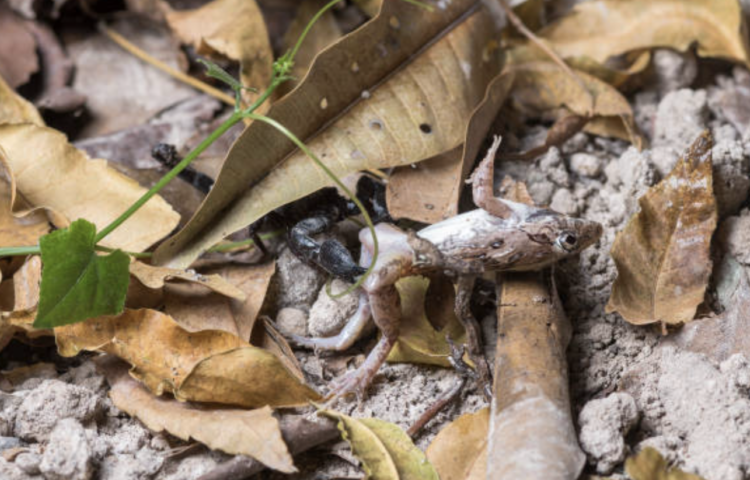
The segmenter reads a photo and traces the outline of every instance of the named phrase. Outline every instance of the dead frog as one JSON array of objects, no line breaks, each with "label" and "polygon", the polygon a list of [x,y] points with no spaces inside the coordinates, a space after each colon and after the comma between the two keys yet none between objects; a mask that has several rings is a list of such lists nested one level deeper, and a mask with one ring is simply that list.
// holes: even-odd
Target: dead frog
[{"label": "dead frog", "polygon": [[[402,277],[441,271],[458,278],[459,290],[456,299],[456,314],[467,329],[470,358],[477,364],[478,375],[486,382],[490,371],[479,350],[479,328],[469,311],[469,299],[475,278],[488,271],[525,271],[542,269],[579,252],[596,242],[602,233],[602,225],[592,221],[569,217],[553,211],[497,198],[493,193],[494,157],[501,140],[497,137],[486,157],[477,168],[472,178],[474,202],[479,208],[427,227],[415,233],[407,233],[391,224],[381,223],[375,227],[380,249],[374,270],[362,285],[357,311],[338,335],[327,338],[307,338],[290,334],[286,335],[297,345],[318,350],[343,350],[349,348],[367,330],[372,317],[382,336],[360,367],[337,378],[330,384],[333,398],[355,393],[361,398],[398,338],[400,320],[400,300],[395,284]],[[363,267],[369,266],[372,260],[373,240],[370,231],[366,227],[358,234],[362,245],[359,263]]]}]

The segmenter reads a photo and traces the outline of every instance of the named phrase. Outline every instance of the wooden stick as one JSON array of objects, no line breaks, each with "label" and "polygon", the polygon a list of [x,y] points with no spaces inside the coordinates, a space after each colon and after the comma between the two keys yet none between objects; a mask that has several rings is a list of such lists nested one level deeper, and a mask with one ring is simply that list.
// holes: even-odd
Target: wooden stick
[{"label": "wooden stick", "polygon": [[571,327],[563,311],[549,269],[542,272],[529,272],[498,275],[498,327],[494,393],[491,409],[487,470],[487,480],[575,480],[585,465],[585,456],[578,444],[570,409],[567,368],[565,352],[571,336]]}]

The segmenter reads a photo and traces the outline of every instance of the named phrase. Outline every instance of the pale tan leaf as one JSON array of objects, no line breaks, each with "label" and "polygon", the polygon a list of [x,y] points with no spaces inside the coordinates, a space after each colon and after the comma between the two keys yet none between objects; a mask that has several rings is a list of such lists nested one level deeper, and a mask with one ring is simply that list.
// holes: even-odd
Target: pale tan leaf
[{"label": "pale tan leaf", "polygon": [[662,47],[685,51],[695,42],[699,56],[723,58],[748,65],[748,46],[740,3],[735,0],[639,0],[629,1],[607,0],[595,0],[577,4],[572,12],[540,31],[539,35],[563,57],[588,57],[602,64],[610,58],[630,51]]},{"label": "pale tan leaf", "polygon": [[[340,178],[359,170],[408,164],[423,160],[456,147],[463,141],[470,113],[483,98],[487,84],[497,72],[499,57],[492,39],[496,29],[492,17],[482,4],[469,0],[455,0],[431,12],[405,2],[386,2],[378,17],[342,39],[317,57],[304,82],[270,110],[269,115],[297,135]],[[232,146],[215,186],[200,209],[182,231],[163,244],[156,252],[155,263],[176,267],[188,265],[204,250],[229,234],[253,222],[275,208],[333,183],[329,177],[280,133],[265,123],[255,121]]]},{"label": "pale tan leaf", "polygon": [[278,360],[273,354],[252,346],[235,335],[223,331],[209,330],[197,332],[187,332],[166,314],[152,310],[127,310],[117,317],[101,317],[54,329],[59,353],[64,356],[73,356],[84,350],[105,352],[118,356],[132,365],[130,374],[158,396],[167,391],[173,393],[180,400],[229,404],[247,407],[274,406],[297,406],[320,398],[317,393],[305,385]]},{"label": "pale tan leaf", "polygon": [[[182,11],[174,11],[167,14],[167,21],[172,29],[184,42],[193,45],[200,54],[218,54],[230,59],[240,62],[240,80],[243,85],[261,90],[269,84],[272,72],[273,54],[264,20],[259,8],[254,0],[214,0],[197,9]],[[243,91],[243,96],[249,105],[258,95]]]},{"label": "pale tan leaf", "polygon": [[130,274],[136,278],[145,286],[152,289],[158,289],[163,288],[166,282],[172,280],[181,280],[187,282],[198,284],[224,296],[232,298],[243,302],[247,296],[244,292],[217,274],[200,274],[192,270],[186,270],[174,269],[149,265],[139,261],[133,261],[130,265]]},{"label": "pale tan leaf", "polygon": [[407,434],[396,425],[374,418],[356,419],[332,410],[320,410],[319,414],[339,420],[339,429],[342,433],[343,438],[349,443],[355,455],[362,461],[362,465],[369,478],[381,480],[439,480],[437,473],[422,451],[417,448]]},{"label": "pale tan leaf", "polygon": [[14,295],[14,311],[32,311],[38,306],[39,298],[42,267],[41,257],[35,255],[29,256],[24,265],[13,275]]},{"label": "pale tan leaf", "polygon": [[465,332],[462,326],[453,313],[453,306],[454,296],[447,296],[437,310],[448,311],[448,323],[440,330],[436,330],[427,317],[425,310],[426,295],[430,282],[429,278],[414,276],[404,278],[395,283],[401,300],[401,316],[403,320],[399,332],[399,338],[387,358],[388,362],[406,362],[428,364],[446,367],[452,366],[449,361],[450,351],[446,338],[448,336],[459,345],[465,342]]},{"label": "pale tan leaf", "polygon": [[44,126],[44,123],[37,109],[29,102],[16,93],[0,76],[0,124],[9,123],[33,123],[40,126]]},{"label": "pale tan leaf", "polygon": [[267,406],[254,410],[226,409],[204,409],[166,397],[156,397],[128,375],[127,365],[110,357],[97,362],[99,368],[103,370],[111,387],[110,396],[115,406],[128,414],[141,420],[146,427],[155,432],[165,431],[186,441],[194,439],[213,449],[234,455],[246,455],[259,461],[270,468],[286,473],[296,472],[292,458],[282,437],[278,421],[273,414],[273,410]]},{"label": "pale tan leaf", "polygon": [[[73,220],[83,218],[94,223],[99,230],[116,218],[145,193],[145,189],[132,180],[108,167],[105,160],[90,160],[86,154],[70,145],[64,135],[52,129],[29,124],[0,125],[0,145],[7,155],[8,164],[15,179],[19,193],[34,207],[42,207],[51,211],[50,219],[58,227],[65,227]],[[133,251],[142,251],[168,234],[178,224],[179,216],[161,197],[156,196],[105,239],[101,243],[105,246]]]},{"label": "pale tan leaf", "polygon": [[216,270],[214,274],[219,276],[243,293],[246,298],[242,301],[209,292],[199,287],[184,285],[169,285],[166,291],[165,302],[165,310],[182,328],[192,332],[204,330],[222,330],[236,335],[242,339],[248,341],[261,308],[271,279],[275,271],[275,262],[268,262],[264,264],[248,266],[229,266]]},{"label": "pale tan leaf", "polygon": [[426,455],[437,471],[441,480],[484,480],[486,475],[487,453],[487,439],[489,428],[490,408],[483,408],[477,412],[463,415],[443,428],[434,439],[426,451]]},{"label": "pale tan leaf", "polygon": [[617,267],[618,273],[606,310],[620,313],[629,323],[642,324],[658,322],[673,324],[692,321],[699,304],[703,302],[705,290],[711,273],[710,242],[717,223],[717,209],[713,189],[711,153],[713,141],[709,132],[704,132],[677,163],[671,173],[639,199],[641,211],[632,217],[625,229],[617,235],[611,253]]}]

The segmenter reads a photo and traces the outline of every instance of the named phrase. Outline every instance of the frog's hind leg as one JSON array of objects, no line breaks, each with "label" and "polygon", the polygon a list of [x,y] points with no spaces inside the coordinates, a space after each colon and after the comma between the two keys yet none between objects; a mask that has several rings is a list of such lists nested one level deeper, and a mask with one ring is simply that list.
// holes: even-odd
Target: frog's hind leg
[{"label": "frog's hind leg", "polygon": [[360,338],[371,329],[372,325],[371,318],[371,312],[368,295],[362,291],[359,297],[359,302],[357,310],[339,334],[331,337],[316,337],[310,338],[288,333],[282,332],[282,334],[298,346],[309,348],[316,350],[331,351],[343,351],[350,347]]}]

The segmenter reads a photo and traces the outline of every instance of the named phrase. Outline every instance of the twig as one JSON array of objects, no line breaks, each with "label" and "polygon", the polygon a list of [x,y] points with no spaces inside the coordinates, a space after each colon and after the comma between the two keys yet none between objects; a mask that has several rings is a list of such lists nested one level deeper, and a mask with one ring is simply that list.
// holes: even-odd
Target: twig
[{"label": "twig", "polygon": [[172,67],[156,59],[130,42],[124,37],[115,31],[107,27],[104,23],[99,23],[99,30],[107,36],[119,46],[138,58],[143,61],[166,73],[176,79],[223,102],[233,106],[235,105],[235,99],[231,96]]},{"label": "twig", "polygon": [[[314,421],[310,420],[305,416],[297,415],[290,415],[281,418],[280,425],[282,436],[293,456],[340,437],[335,421],[323,418],[319,418]],[[221,464],[212,470],[200,476],[197,480],[241,480],[260,472],[266,468],[261,462],[245,456],[238,455],[232,459]]]},{"label": "twig", "polygon": [[435,401],[408,429],[407,433],[410,437],[414,437],[418,432],[446,406],[456,399],[465,386],[467,379],[477,377],[471,369],[462,359],[465,351],[465,347],[457,347],[453,342],[451,338],[446,338],[451,350],[451,355],[448,359],[460,376],[451,388]]}]

